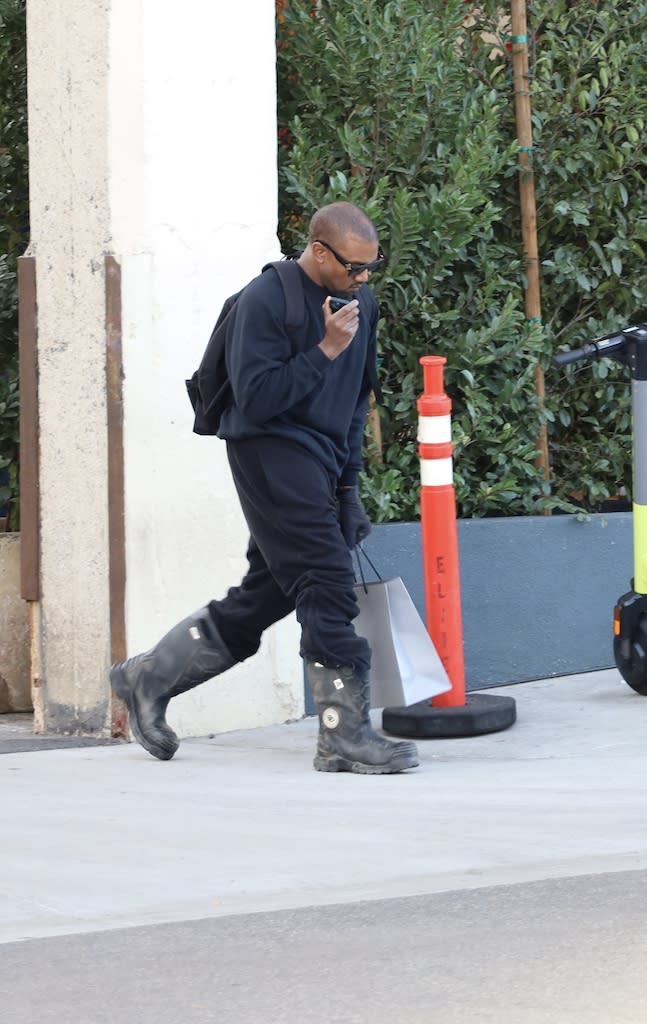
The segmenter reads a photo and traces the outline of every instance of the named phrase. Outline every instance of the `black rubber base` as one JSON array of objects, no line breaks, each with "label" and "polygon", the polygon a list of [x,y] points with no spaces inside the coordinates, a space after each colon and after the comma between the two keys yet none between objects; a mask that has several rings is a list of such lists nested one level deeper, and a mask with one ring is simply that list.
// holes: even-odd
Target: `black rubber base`
[{"label": "black rubber base", "polygon": [[436,707],[425,701],[406,707],[384,708],[382,718],[383,730],[395,736],[417,738],[454,738],[474,736],[504,730],[516,722],[516,704],[514,698],[473,692],[466,694],[466,705],[455,707]]}]

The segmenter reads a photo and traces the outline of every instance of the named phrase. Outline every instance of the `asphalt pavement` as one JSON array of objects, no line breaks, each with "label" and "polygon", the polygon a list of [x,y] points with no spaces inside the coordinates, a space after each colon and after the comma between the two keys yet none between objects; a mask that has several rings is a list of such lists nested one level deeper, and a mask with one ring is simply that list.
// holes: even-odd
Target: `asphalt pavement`
[{"label": "asphalt pavement", "polygon": [[390,778],[316,773],[311,769],[316,720],[183,741],[175,760],[159,763],[134,744],[56,746],[56,739],[35,741],[15,715],[0,725],[0,829],[0,1020],[5,1024],[66,1024],[214,1022],[410,1024],[647,1024],[647,989],[642,979],[647,943],[646,702],[610,670],[491,690],[517,700],[517,724],[502,732],[468,739],[420,741],[421,767]]}]

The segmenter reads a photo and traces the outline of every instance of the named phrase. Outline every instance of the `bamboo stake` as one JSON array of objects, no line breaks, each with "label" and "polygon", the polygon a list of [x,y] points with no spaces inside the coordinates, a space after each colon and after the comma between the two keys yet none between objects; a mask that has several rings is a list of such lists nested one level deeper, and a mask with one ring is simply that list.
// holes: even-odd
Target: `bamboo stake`
[{"label": "bamboo stake", "polygon": [[[526,5],[525,0],[511,0],[511,25],[516,127],[519,150],[519,182],[523,247],[526,264],[527,284],[525,295],[525,311],[529,324],[542,323],[538,246],[537,240],[536,208],[530,92]],[[545,479],[550,479],[547,431],[545,423],[541,427],[537,442],[537,466],[541,468]],[[544,371],[538,363],[535,369],[535,393],[542,408],[545,395]]]},{"label": "bamboo stake", "polygon": [[372,391],[369,399],[368,420],[368,427],[374,447],[369,452],[368,458],[370,462],[381,464],[383,461],[383,448],[380,416],[374,393]]}]

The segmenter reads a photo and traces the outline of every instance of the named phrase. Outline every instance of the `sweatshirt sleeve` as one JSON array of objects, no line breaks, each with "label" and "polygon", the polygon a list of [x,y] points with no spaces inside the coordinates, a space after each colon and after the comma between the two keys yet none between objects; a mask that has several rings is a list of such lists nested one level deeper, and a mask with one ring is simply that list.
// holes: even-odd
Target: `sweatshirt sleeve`
[{"label": "sweatshirt sleeve", "polygon": [[303,350],[294,353],[294,345],[285,329],[285,305],[280,286],[268,287],[267,282],[259,278],[247,287],[237,302],[236,313],[227,342],[226,353],[227,366],[235,402],[243,416],[258,426],[285,412],[310,394],[330,367],[330,361],[318,346],[321,338],[312,338],[312,345],[305,345]]},{"label": "sweatshirt sleeve", "polygon": [[[377,369],[377,325],[379,314],[377,305],[375,302],[371,312],[372,320],[367,349],[367,359],[363,383],[356,408],[349,428],[348,439],[349,457],[339,479],[339,486],[354,486],[357,482],[358,476],[363,467],[364,432],[368,408],[368,402],[371,389],[370,381],[376,377]],[[373,372],[369,372],[370,365]]]}]

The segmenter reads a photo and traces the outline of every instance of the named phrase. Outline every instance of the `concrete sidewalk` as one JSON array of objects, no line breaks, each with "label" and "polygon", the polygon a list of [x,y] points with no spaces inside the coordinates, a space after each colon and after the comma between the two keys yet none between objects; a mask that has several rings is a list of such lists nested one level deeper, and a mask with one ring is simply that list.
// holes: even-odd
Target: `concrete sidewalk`
[{"label": "concrete sidewalk", "polygon": [[388,777],[318,774],[311,769],[316,720],[184,741],[173,762],[157,762],[136,745],[121,744],[8,753],[0,757],[2,842],[0,846],[0,942],[127,927],[412,896],[504,884],[647,868],[647,700],[633,692],[613,670],[491,690],[516,698],[518,721],[511,729],[479,738],[420,742],[421,766],[409,773]]},{"label": "concrete sidewalk", "polygon": [[0,751],[13,739],[15,752],[0,757],[0,1019],[6,1024],[355,1024],[646,1024],[647,1012],[643,978],[647,944],[646,701],[628,688],[614,670],[503,688],[517,700],[518,723],[505,732],[472,739],[420,743],[421,767],[405,775],[386,777],[317,774],[311,768],[316,728],[314,720],[184,742],[174,761],[159,763],[135,745],[64,747],[65,741],[33,741],[23,719],[0,724]]}]

